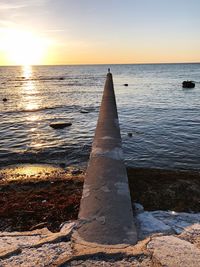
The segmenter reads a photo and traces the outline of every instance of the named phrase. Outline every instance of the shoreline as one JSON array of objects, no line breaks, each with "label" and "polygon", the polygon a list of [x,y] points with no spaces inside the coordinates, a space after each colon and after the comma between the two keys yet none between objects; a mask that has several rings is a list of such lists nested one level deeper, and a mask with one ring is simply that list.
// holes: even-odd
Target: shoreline
[{"label": "shoreline", "polygon": [[[10,166],[7,174],[3,168],[4,176],[9,176],[10,180],[1,179],[0,184],[0,202],[1,206],[0,211],[0,231],[27,231],[36,229],[46,227],[53,232],[59,231],[61,224],[67,221],[77,219],[82,192],[85,170],[76,168],[64,168],[57,166],[47,165],[31,164],[32,170],[29,164]],[[149,169],[127,168],[132,203],[141,203],[146,211],[165,210],[172,210],[176,212],[200,212],[199,204],[200,194],[200,172],[196,171],[177,171],[167,170]],[[0,169],[0,176],[2,179],[2,169]],[[27,170],[31,171],[27,176]]]},{"label": "shoreline", "polygon": [[[7,185],[11,183],[22,183],[42,181],[47,181],[53,179],[59,180],[60,179],[71,179],[80,175],[83,179],[87,168],[87,164],[82,164],[66,165],[63,163],[58,164],[54,163],[34,162],[24,162],[22,163],[14,163],[0,166],[0,185]],[[167,179],[173,180],[173,177],[177,178],[190,179],[200,177],[200,169],[173,169],[149,167],[134,167],[129,165],[125,165],[127,171],[127,175],[131,176],[136,174],[139,177],[143,177],[147,178],[148,176],[156,178],[162,177],[163,179],[167,177]]]}]

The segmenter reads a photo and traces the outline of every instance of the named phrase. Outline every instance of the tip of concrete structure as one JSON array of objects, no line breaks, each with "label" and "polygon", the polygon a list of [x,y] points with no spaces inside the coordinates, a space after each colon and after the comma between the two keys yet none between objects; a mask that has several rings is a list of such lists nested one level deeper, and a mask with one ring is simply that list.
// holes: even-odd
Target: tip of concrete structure
[{"label": "tip of concrete structure", "polygon": [[107,75],[108,80],[111,81],[112,79],[112,73],[110,72],[108,72]]}]

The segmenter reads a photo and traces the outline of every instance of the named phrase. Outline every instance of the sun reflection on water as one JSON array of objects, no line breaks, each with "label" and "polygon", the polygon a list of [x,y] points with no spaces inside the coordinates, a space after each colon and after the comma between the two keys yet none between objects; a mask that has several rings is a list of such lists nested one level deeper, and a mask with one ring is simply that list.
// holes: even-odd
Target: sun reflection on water
[{"label": "sun reflection on water", "polygon": [[28,65],[26,65],[22,66],[22,68],[23,76],[21,77],[24,77],[26,79],[30,79],[32,76],[32,66]]},{"label": "sun reflection on water", "polygon": [[38,96],[39,96],[39,84],[34,79],[32,66],[25,65],[27,66],[22,66],[21,74],[23,82],[21,89],[20,96],[21,94],[21,105],[23,110],[24,110],[27,123],[27,133],[29,140],[30,140],[28,145],[29,149],[37,149],[37,150],[43,147],[43,142],[41,139],[41,131],[39,130],[40,120],[41,113],[37,111],[39,111],[42,105],[41,100]]},{"label": "sun reflection on water", "polygon": [[[32,66],[26,65],[24,66],[22,66],[22,76],[24,80],[22,91],[23,99],[23,106],[24,110],[29,111],[33,111],[38,109],[39,108],[39,104],[38,100],[35,96],[37,93],[37,88],[32,78],[33,73]],[[35,115],[34,113],[32,117],[32,115],[28,116],[29,119],[33,121],[36,120]]]}]

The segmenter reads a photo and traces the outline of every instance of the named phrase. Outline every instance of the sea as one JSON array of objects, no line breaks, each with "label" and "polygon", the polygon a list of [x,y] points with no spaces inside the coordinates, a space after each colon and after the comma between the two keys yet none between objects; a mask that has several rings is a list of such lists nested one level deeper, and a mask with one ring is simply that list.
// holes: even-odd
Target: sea
[{"label": "sea", "polygon": [[[100,104],[108,68],[110,68],[113,76],[123,147],[125,164],[130,167],[137,168],[144,168],[200,170],[200,64],[157,64],[103,65],[55,66],[24,66],[0,67],[0,167],[22,163],[42,163],[86,166],[89,156],[97,122]],[[62,129],[54,129],[49,126],[53,122],[71,122],[72,126]],[[182,89],[183,80],[192,80],[196,82],[195,89]],[[3,101],[4,97],[8,101]]]}]

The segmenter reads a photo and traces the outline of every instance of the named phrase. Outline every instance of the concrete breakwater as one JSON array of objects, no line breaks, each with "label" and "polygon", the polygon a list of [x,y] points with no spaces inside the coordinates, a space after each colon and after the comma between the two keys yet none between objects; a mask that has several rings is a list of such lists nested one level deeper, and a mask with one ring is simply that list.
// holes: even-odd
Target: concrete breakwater
[{"label": "concrete breakwater", "polygon": [[134,223],[132,208],[126,169],[123,161],[123,157],[120,130],[113,83],[112,74],[108,72],[107,76],[102,99],[96,130],[86,174],[79,214],[80,225],[77,230],[78,238],[84,241],[89,242],[106,245],[129,244],[135,244],[137,241],[137,235]]}]

